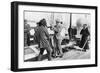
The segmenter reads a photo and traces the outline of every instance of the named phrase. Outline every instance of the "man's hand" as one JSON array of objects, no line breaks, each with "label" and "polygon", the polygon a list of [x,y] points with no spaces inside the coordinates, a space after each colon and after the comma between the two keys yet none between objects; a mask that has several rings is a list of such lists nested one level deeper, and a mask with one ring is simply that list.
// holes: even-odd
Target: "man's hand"
[{"label": "man's hand", "polygon": [[87,40],[90,40],[90,36],[89,37],[88,35]]}]

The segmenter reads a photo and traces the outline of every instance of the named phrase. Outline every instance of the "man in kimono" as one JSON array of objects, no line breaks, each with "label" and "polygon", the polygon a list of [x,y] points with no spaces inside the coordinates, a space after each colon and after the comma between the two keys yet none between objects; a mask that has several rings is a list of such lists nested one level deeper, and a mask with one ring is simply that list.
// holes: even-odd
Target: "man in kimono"
[{"label": "man in kimono", "polygon": [[49,34],[47,28],[47,24],[45,19],[41,19],[43,20],[40,20],[39,24],[38,22],[39,26],[36,32],[37,37],[40,50],[40,53],[38,57],[38,61],[41,61],[42,59],[41,60],[44,50],[48,51],[47,52],[48,60],[49,60],[53,59],[51,57],[52,50],[49,43]]},{"label": "man in kimono", "polygon": [[80,44],[80,47],[83,48],[83,51],[87,51],[85,50],[89,49],[88,41],[90,33],[87,27],[87,24],[83,24],[83,28],[80,33],[82,36]]}]

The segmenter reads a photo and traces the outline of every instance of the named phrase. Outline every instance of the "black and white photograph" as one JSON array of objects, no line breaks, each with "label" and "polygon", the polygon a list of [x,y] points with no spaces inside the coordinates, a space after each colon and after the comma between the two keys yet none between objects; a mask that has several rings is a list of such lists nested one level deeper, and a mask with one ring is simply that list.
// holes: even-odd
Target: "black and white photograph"
[{"label": "black and white photograph", "polygon": [[[13,34],[15,35],[12,35],[16,41],[12,41],[12,44],[15,45],[11,47],[15,49],[12,49],[12,69],[14,65],[15,66],[15,70],[23,71],[26,70],[37,70],[54,69],[67,68],[84,67],[88,67],[97,66],[97,7],[95,6],[83,6],[73,5],[53,4],[40,3],[20,2],[14,2],[12,6],[12,14],[13,12],[12,21],[12,26]],[[14,22],[14,26],[13,24]],[[14,29],[15,27],[15,31]]]},{"label": "black and white photograph", "polygon": [[90,45],[91,41],[90,36],[91,36],[90,32],[91,24],[90,18],[91,20],[91,14],[87,13],[81,13],[61,12],[46,12],[28,11],[24,11],[24,60],[25,62],[44,61],[48,61],[65,60],[85,59],[89,59],[92,57],[90,56],[91,50]]}]

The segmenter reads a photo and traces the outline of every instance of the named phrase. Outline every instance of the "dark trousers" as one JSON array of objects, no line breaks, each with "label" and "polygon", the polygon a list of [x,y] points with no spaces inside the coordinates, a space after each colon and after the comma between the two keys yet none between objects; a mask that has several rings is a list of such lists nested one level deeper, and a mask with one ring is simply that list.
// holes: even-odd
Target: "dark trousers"
[{"label": "dark trousers", "polygon": [[30,33],[27,33],[27,45],[30,46]]},{"label": "dark trousers", "polygon": [[49,47],[45,47],[47,48],[40,48],[40,52],[38,57],[38,61],[41,61],[42,59],[42,57],[45,49],[47,52],[48,61],[49,60],[53,59],[51,57],[52,49]]},{"label": "dark trousers", "polygon": [[80,47],[86,50],[87,49],[89,49],[88,40],[87,42],[87,37],[82,37],[80,44]]}]

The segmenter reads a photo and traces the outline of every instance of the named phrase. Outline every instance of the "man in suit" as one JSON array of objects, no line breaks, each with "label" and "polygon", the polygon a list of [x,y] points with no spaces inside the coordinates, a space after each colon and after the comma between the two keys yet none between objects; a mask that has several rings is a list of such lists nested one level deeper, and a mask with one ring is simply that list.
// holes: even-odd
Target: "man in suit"
[{"label": "man in suit", "polygon": [[30,26],[31,25],[27,24],[27,20],[24,20],[24,34],[25,38],[24,36],[25,43],[24,46],[27,46],[25,45],[30,46]]},{"label": "man in suit", "polygon": [[62,57],[63,55],[63,54],[61,46],[62,38],[61,33],[63,26],[62,27],[62,22],[59,21],[61,20],[56,20],[56,24],[53,29],[55,33],[54,34],[54,42],[55,48],[54,49],[56,58],[57,56]]},{"label": "man in suit", "polygon": [[87,27],[87,24],[83,24],[83,28],[80,33],[82,36],[80,44],[80,47],[83,48],[83,51],[87,51],[85,50],[89,49],[88,40],[90,33]]}]

